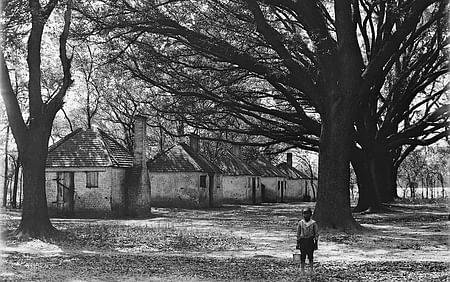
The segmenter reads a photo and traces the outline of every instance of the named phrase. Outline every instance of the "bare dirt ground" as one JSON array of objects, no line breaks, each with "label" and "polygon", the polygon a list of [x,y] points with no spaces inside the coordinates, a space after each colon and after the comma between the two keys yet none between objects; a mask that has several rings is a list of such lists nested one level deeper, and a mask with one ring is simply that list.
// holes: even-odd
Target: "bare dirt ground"
[{"label": "bare dirt ground", "polygon": [[[158,208],[152,209],[153,217],[145,219],[52,219],[52,223],[62,232],[59,237],[47,241],[35,240],[20,241],[6,237],[2,244],[0,280],[11,281],[448,281],[450,259],[449,254],[450,223],[448,219],[448,202],[426,204],[397,204],[389,206],[391,212],[379,214],[359,214],[354,216],[367,230],[361,234],[322,233],[319,243],[319,250],[315,252],[315,273],[301,276],[297,264],[292,262],[292,255],[295,244],[295,230],[301,209],[307,206],[313,207],[313,203],[277,204],[268,204],[253,206],[232,205],[219,209],[203,210],[169,209]],[[2,214],[2,223],[4,231],[12,231],[19,223],[20,213],[8,211]]]}]

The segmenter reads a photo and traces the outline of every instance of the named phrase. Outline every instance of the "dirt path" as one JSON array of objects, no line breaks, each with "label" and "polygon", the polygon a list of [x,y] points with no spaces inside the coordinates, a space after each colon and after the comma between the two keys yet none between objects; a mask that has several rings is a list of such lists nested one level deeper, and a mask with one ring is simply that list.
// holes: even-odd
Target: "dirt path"
[{"label": "dirt path", "polygon": [[[216,251],[175,251],[168,253],[156,249],[144,252],[151,254],[163,254],[177,256],[202,256],[216,258],[256,258],[261,257],[285,259],[290,259],[295,245],[295,225],[302,208],[306,206],[313,206],[309,202],[299,204],[267,204],[259,206],[228,206],[222,209],[208,210],[167,209],[159,208],[153,209],[154,218],[134,220],[56,219],[52,220],[55,226],[81,222],[105,226],[111,225],[136,226],[159,229],[175,229],[184,232],[215,232],[245,238],[251,242],[251,246],[243,249],[232,249]],[[397,261],[423,261],[450,262],[448,254],[449,249],[450,227],[449,221],[445,220],[447,213],[445,206],[436,206],[431,209],[424,207],[392,206],[396,212],[383,214],[358,215],[357,219],[369,230],[366,234],[346,235],[322,234],[316,257],[317,262],[336,261],[378,261],[382,260]],[[57,246],[39,241],[32,241],[12,246],[3,246],[4,256],[11,252],[32,253],[39,253],[50,256],[65,252],[98,253],[103,251],[86,249],[74,250],[63,250]],[[122,253],[131,252],[125,249],[116,251]],[[13,214],[8,219],[14,218]]]}]

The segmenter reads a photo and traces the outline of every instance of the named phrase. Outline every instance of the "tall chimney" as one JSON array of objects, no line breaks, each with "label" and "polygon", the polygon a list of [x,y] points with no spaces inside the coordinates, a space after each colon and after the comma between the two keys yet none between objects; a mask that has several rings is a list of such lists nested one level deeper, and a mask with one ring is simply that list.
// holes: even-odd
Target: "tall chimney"
[{"label": "tall chimney", "polygon": [[177,134],[180,135],[184,135],[184,122],[182,121],[180,121],[177,126]]},{"label": "tall chimney", "polygon": [[241,146],[237,144],[233,144],[232,147],[232,152],[234,156],[240,157],[241,150]]},{"label": "tall chimney", "polygon": [[192,132],[189,136],[190,143],[190,147],[192,148],[194,152],[198,153],[199,151],[199,136],[193,133]]},{"label": "tall chimney", "polygon": [[149,215],[151,211],[150,202],[150,182],[147,169],[146,142],[146,125],[147,117],[139,115],[135,117],[134,136],[133,167],[127,172],[127,187],[128,191],[127,208],[128,215],[133,216],[142,216]]},{"label": "tall chimney", "polygon": [[134,152],[133,165],[136,166],[141,166],[145,164],[146,158],[146,123],[147,119],[145,116],[139,115],[135,117],[134,132],[134,147],[133,154]]},{"label": "tall chimney", "polygon": [[292,153],[287,153],[287,164],[290,166],[288,167],[292,167]]}]

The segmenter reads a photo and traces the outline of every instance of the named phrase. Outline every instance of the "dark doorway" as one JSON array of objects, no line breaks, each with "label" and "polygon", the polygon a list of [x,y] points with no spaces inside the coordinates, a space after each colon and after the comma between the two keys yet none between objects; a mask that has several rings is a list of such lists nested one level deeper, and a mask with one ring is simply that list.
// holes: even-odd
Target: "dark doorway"
[{"label": "dark doorway", "polygon": [[266,200],[265,191],[265,185],[263,184],[261,184],[261,197],[263,202],[267,201]]},{"label": "dark doorway", "polygon": [[252,177],[252,203],[255,204],[256,204],[256,185],[257,185],[256,181],[256,177]]},{"label": "dark doorway", "polygon": [[59,215],[69,216],[73,215],[74,207],[74,172],[58,172],[56,182],[57,180],[57,197],[56,201],[57,205],[57,211]]},{"label": "dark doorway", "polygon": [[214,205],[214,187],[215,183],[214,178],[214,174],[209,174],[209,196],[208,194],[209,202],[209,207],[213,207]]}]

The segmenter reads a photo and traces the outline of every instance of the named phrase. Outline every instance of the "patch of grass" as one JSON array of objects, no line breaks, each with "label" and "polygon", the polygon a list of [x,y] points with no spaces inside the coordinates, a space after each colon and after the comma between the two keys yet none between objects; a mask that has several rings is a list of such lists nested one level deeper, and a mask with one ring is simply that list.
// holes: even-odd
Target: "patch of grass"
[{"label": "patch of grass", "polygon": [[[55,257],[40,257],[15,254],[7,259],[6,270],[15,274],[14,281],[65,281],[69,279],[111,281],[223,281],[385,281],[448,281],[447,264],[440,262],[421,262],[399,261],[367,262],[329,262],[315,263],[315,274],[301,277],[298,266],[289,260],[266,258],[226,258],[190,257],[159,255],[150,255],[146,256],[138,255],[77,255],[70,257],[63,256]],[[22,271],[15,271],[18,267]],[[0,273],[0,278],[4,278]]]},{"label": "patch of grass", "polygon": [[71,249],[85,249],[116,250],[129,252],[164,251],[192,251],[219,250],[240,249],[251,245],[249,238],[235,236],[231,233],[220,233],[216,231],[206,232],[188,228],[164,228],[141,226],[106,225],[88,224],[67,227],[64,231],[60,226],[61,233],[49,242]]}]

